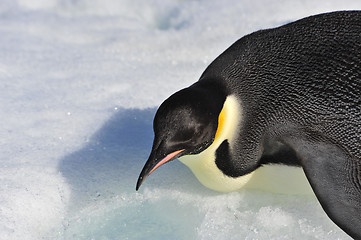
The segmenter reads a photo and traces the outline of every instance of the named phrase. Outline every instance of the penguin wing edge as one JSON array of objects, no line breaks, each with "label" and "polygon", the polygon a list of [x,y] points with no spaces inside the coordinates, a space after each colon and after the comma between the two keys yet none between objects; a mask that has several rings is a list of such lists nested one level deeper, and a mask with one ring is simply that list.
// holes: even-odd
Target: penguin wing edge
[{"label": "penguin wing edge", "polygon": [[316,196],[327,215],[342,229],[349,235],[355,239],[361,239],[361,159],[351,157],[337,146],[332,144],[303,142],[305,141],[297,140],[290,142],[300,159],[301,164]]}]

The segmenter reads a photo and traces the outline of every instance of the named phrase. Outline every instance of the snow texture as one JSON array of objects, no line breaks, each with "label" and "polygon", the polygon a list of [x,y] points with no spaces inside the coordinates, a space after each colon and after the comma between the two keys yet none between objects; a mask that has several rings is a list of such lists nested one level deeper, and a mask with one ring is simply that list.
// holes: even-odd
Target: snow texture
[{"label": "snow texture", "polygon": [[177,161],[164,165],[149,177],[139,192],[135,192],[135,184],[140,171],[148,156],[152,142],[152,120],[157,106],[172,93],[195,82],[208,64],[238,38],[259,29],[273,27],[313,14],[345,9],[361,9],[360,0],[313,1],[229,0],[224,1],[208,0],[189,1],[172,0],[1,0],[0,5],[0,147],[0,239],[303,239],[350,239],[324,213],[314,196],[290,196],[246,190],[227,194],[214,192],[201,186],[187,168]]}]

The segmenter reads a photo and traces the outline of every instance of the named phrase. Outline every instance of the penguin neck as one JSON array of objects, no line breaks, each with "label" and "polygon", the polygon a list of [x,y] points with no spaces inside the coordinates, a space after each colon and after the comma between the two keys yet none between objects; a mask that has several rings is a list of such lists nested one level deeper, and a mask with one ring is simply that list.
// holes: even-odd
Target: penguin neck
[{"label": "penguin neck", "polygon": [[224,102],[223,107],[219,115],[217,129],[213,143],[206,149],[199,154],[183,156],[179,158],[180,161],[190,168],[193,173],[202,184],[211,189],[224,192],[233,191],[241,188],[247,184],[251,177],[252,173],[235,178],[226,175],[217,167],[216,160],[216,151],[224,141],[228,142],[230,150],[232,150],[241,125],[242,117],[242,109],[239,100],[233,95],[229,95]]},{"label": "penguin neck", "polygon": [[242,126],[243,114],[241,102],[233,94],[226,98],[219,116],[217,129],[213,143],[206,149],[199,154],[191,155],[186,155],[179,158],[182,163],[189,167],[198,180],[205,186],[211,189],[222,192],[228,192],[238,190],[242,188],[251,188],[279,193],[294,194],[311,194],[312,190],[307,181],[302,168],[298,167],[293,167],[277,164],[269,164],[259,167],[254,171],[242,176],[235,177],[227,176],[216,164],[217,152],[227,140],[230,158],[237,159],[233,154],[233,150],[236,146],[238,137]]}]

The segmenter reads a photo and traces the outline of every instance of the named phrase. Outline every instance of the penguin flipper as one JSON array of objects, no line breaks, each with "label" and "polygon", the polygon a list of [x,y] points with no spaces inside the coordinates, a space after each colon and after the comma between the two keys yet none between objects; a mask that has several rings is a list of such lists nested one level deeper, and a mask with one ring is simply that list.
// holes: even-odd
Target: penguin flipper
[{"label": "penguin flipper", "polygon": [[361,160],[348,154],[336,145],[332,144],[306,142],[299,140],[291,141],[292,148],[296,151],[302,166],[315,194],[328,216],[342,229],[348,234],[355,239],[361,239]]}]

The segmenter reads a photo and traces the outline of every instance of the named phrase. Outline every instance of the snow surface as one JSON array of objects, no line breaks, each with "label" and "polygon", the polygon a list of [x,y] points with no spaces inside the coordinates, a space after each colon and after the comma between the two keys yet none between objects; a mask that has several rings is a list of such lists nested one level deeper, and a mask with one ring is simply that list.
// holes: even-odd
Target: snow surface
[{"label": "snow surface", "polygon": [[348,0],[316,1],[312,0],[292,1],[251,0],[237,1],[200,0],[196,1],[166,0],[1,0],[0,5],[0,147],[0,239],[349,239],[324,213],[314,196],[290,196],[247,190],[227,194],[214,192],[201,186],[187,168],[177,161],[163,166],[148,178],[139,192],[135,192],[136,180],[148,156],[152,142],[152,120],[157,106],[172,93],[195,82],[208,64],[232,43],[244,35],[256,30],[280,25],[309,15],[341,9],[361,9],[361,2]]}]

